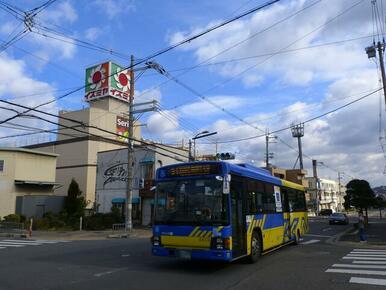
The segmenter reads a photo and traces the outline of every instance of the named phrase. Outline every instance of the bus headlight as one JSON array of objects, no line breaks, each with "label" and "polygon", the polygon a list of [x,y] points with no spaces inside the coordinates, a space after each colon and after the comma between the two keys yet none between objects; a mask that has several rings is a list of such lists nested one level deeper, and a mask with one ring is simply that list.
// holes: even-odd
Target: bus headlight
[{"label": "bus headlight", "polygon": [[160,238],[159,236],[153,236],[152,238],[152,242],[153,246],[159,246],[161,245]]}]

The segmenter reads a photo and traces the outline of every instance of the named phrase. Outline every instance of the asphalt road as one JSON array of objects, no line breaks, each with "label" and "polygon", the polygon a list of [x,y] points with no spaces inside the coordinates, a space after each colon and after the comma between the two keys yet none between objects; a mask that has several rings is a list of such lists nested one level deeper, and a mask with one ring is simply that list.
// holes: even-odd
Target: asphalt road
[{"label": "asphalt road", "polygon": [[[361,247],[330,244],[325,242],[331,237],[345,230],[348,226],[330,226],[323,218],[310,221],[310,232],[300,245],[287,246],[266,255],[256,264],[248,264],[242,261],[227,264],[185,261],[151,256],[149,239],[128,239],[89,241],[53,242],[38,241],[26,246],[21,242],[5,240],[0,241],[0,289],[145,289],[293,289],[384,289],[385,286],[373,286],[366,284],[350,283],[350,280],[362,282],[367,278],[386,279],[386,269],[346,269],[348,262],[352,268],[355,254],[348,254]],[[375,270],[377,274],[363,274],[358,272]],[[357,255],[369,256],[365,253]],[[5,245],[20,245],[15,247]]]}]

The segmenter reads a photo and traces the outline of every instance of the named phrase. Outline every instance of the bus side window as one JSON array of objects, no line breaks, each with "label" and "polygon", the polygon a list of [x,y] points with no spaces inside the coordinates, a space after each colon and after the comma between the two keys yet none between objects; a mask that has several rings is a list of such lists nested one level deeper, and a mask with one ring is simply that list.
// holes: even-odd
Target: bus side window
[{"label": "bus side window", "polygon": [[247,213],[251,214],[255,214],[257,212],[256,193],[257,187],[256,182],[252,180],[248,180],[247,187]]},{"label": "bus side window", "polygon": [[306,207],[305,200],[304,192],[299,190],[292,189],[288,189],[288,194],[289,208],[290,212],[299,212],[306,211]]},{"label": "bus side window", "polygon": [[288,195],[288,189],[283,187],[281,189],[282,198],[282,202],[283,212],[289,212]]},{"label": "bus side window", "polygon": [[265,187],[264,197],[263,204],[263,210],[266,212],[271,212],[271,213],[276,211],[276,207],[274,193],[274,188],[272,184],[270,184],[266,183],[264,187]]}]

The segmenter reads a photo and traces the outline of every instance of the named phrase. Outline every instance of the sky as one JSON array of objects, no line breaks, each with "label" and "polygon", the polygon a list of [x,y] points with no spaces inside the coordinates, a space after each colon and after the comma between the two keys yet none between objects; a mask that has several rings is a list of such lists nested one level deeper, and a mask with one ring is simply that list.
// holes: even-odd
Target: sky
[{"label": "sky", "polygon": [[[302,140],[305,169],[312,175],[312,159],[318,160],[318,176],[336,180],[339,172],[343,172],[343,183],[347,182],[352,178],[367,179],[373,187],[386,184],[385,171],[386,159],[380,143],[385,143],[385,106],[382,92],[375,92],[380,86],[377,59],[368,59],[364,48],[379,40],[384,28],[385,7],[381,0],[377,0],[378,17],[373,18],[371,0],[283,0],[233,22],[153,59],[167,71],[167,76],[150,69],[137,76],[135,87],[135,102],[157,99],[162,112],[150,112],[141,116],[140,121],[148,126],[141,128],[144,138],[168,144],[186,144],[190,138],[203,131],[218,132],[213,136],[196,140],[199,154],[213,154],[217,152],[235,152],[237,162],[245,162],[264,167],[265,143],[265,131],[274,132],[269,148],[274,157],[270,162],[277,167],[293,168],[297,159],[297,141],[291,134],[290,125],[301,123],[350,103],[360,98],[364,98],[332,113],[306,123]],[[6,100],[27,106],[35,106],[51,100],[57,100],[41,108],[56,115],[59,110],[77,110],[86,107],[83,90],[62,97],[68,92],[85,84],[85,68],[109,60],[128,67],[131,54],[138,60],[233,17],[267,2],[259,0],[221,1],[198,0],[194,1],[118,0],[56,0],[34,18],[32,30],[10,46],[0,48],[0,100]],[[54,134],[38,134],[30,136],[9,137],[10,135],[27,133],[42,129],[54,129],[55,125],[26,116],[0,125],[0,146],[18,146],[51,140]],[[4,9],[0,9],[0,43],[3,44],[24,28],[22,23]],[[43,0],[16,0],[8,2],[15,11],[28,11],[43,4]],[[20,108],[0,103],[0,121],[16,113],[3,107],[20,110]],[[105,50],[88,48],[73,39],[97,45]],[[19,129],[18,125],[29,126],[28,131]],[[248,140],[231,142],[243,138]]]}]

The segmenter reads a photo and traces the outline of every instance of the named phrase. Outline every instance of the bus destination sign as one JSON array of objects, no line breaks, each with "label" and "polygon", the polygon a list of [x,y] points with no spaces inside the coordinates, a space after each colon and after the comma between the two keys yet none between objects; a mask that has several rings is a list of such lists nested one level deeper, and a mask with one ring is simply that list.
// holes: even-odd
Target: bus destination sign
[{"label": "bus destination sign", "polygon": [[220,164],[199,164],[195,165],[183,165],[167,169],[166,176],[167,177],[180,177],[193,176],[204,175],[219,174],[221,173],[221,169]]}]

